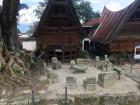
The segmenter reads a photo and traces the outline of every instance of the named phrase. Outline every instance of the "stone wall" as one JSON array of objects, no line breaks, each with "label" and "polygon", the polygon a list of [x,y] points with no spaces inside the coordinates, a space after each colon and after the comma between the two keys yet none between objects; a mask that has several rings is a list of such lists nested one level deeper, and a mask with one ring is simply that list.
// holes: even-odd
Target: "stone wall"
[{"label": "stone wall", "polygon": [[[108,94],[99,96],[95,95],[81,95],[73,96],[69,96],[67,101],[67,105],[140,105],[140,96],[135,94],[136,93],[128,93],[130,94],[116,95],[110,95]],[[65,105],[64,100],[64,96],[61,96],[56,99],[48,99],[44,97],[42,99],[41,97],[37,99],[35,105]],[[30,100],[30,102],[26,102],[26,100],[20,100],[20,98],[18,103],[18,100],[15,100],[15,103],[14,100],[4,103],[0,103],[0,105],[32,105],[32,101]],[[29,98],[31,99],[31,97]]]},{"label": "stone wall", "polygon": [[[69,98],[68,100],[68,104],[66,105],[140,105],[140,96],[132,94],[129,94],[125,95],[111,95],[95,96],[82,95],[74,97],[73,98],[75,99]],[[58,102],[54,104],[50,104],[48,103],[45,105],[65,105],[64,103],[64,99],[58,99]]]}]

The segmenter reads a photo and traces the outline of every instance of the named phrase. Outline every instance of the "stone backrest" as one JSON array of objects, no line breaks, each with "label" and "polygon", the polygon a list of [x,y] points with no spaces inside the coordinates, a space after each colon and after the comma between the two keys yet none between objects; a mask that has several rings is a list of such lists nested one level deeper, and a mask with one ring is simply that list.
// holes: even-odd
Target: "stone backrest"
[{"label": "stone backrest", "polygon": [[100,57],[98,56],[96,56],[96,61],[100,61]]},{"label": "stone backrest", "polygon": [[74,64],[75,66],[76,64],[75,60],[71,60],[70,63],[70,67],[73,71],[74,68]]},{"label": "stone backrest", "polygon": [[67,76],[66,79],[66,84],[68,87],[68,88],[72,89],[76,88],[76,78],[71,76]]},{"label": "stone backrest", "polygon": [[109,59],[107,55],[105,55],[105,59],[104,60],[100,60],[99,56],[96,56],[96,62],[95,66],[99,69],[105,72],[111,71],[112,69],[112,64]]},{"label": "stone backrest", "polygon": [[52,57],[51,59],[52,63],[57,63],[58,61],[56,57]]},{"label": "stone backrest", "polygon": [[70,63],[71,65],[75,65],[76,64],[75,60],[71,60]]},{"label": "stone backrest", "polygon": [[56,57],[52,57],[51,62],[52,60],[52,69],[57,70],[57,69],[61,69],[62,67],[60,60],[59,62],[58,59]]},{"label": "stone backrest", "polygon": [[77,64],[85,64],[90,62],[90,59],[84,58],[77,58],[76,61]]},{"label": "stone backrest", "polygon": [[96,82],[96,77],[90,77],[86,79],[87,84],[95,84]]},{"label": "stone backrest", "polygon": [[96,88],[96,77],[88,77],[87,79],[83,80],[83,85],[85,89],[86,90],[90,91],[94,91]]},{"label": "stone backrest", "polygon": [[109,58],[107,57],[109,56],[105,54],[105,59]]},{"label": "stone backrest", "polygon": [[95,61],[95,67],[99,69],[100,67],[100,57],[98,56],[96,56]]}]

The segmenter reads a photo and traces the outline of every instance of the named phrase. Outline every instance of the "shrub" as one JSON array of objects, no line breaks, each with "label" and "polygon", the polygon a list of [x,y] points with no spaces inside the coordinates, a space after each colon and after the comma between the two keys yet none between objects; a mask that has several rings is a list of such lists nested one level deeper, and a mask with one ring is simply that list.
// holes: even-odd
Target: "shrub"
[{"label": "shrub", "polygon": [[80,58],[88,58],[89,56],[89,55],[88,51],[81,51],[80,54]]}]

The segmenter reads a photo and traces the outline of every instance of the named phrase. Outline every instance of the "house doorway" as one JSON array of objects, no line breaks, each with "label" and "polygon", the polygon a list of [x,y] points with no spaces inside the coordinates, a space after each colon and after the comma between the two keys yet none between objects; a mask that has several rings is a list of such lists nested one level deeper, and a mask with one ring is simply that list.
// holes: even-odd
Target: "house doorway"
[{"label": "house doorway", "polygon": [[90,49],[90,42],[91,42],[89,38],[84,38],[82,48],[83,51],[89,51]]}]

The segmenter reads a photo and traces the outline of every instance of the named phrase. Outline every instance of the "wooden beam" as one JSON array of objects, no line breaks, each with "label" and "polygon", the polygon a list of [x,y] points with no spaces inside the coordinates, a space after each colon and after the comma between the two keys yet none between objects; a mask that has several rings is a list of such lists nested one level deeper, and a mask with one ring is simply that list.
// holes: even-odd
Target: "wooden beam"
[{"label": "wooden beam", "polygon": [[58,0],[58,2],[56,1],[52,3],[55,5],[60,5],[67,6],[68,5],[66,1],[60,1]]},{"label": "wooden beam", "polygon": [[64,27],[62,26],[61,28],[57,27],[46,27],[48,26],[45,27],[41,30],[63,30],[61,31],[66,30],[71,30],[69,31],[77,29],[77,27]]},{"label": "wooden beam", "polygon": [[[51,34],[55,33],[54,34],[56,33],[57,35],[58,31],[42,31],[39,33],[43,35],[44,33],[45,35],[49,33],[53,33]],[[78,33],[80,32],[76,30],[74,31],[62,31],[64,32],[60,31],[63,33]]]}]

